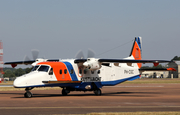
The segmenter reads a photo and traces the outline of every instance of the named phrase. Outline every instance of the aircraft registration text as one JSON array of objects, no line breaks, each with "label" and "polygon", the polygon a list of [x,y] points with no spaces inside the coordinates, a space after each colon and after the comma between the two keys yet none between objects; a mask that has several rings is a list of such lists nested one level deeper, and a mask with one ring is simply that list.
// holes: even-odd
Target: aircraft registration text
[{"label": "aircraft registration text", "polygon": [[82,77],[81,80],[83,82],[100,82],[101,81],[101,77]]},{"label": "aircraft registration text", "polygon": [[124,70],[124,74],[134,74],[134,70]]}]

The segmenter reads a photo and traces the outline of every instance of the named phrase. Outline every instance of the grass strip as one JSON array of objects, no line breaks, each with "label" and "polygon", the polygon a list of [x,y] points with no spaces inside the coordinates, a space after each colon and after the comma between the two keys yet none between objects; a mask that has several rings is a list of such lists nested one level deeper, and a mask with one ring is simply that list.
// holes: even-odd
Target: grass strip
[{"label": "grass strip", "polygon": [[105,113],[90,113],[84,115],[180,115],[180,112],[109,112]]}]

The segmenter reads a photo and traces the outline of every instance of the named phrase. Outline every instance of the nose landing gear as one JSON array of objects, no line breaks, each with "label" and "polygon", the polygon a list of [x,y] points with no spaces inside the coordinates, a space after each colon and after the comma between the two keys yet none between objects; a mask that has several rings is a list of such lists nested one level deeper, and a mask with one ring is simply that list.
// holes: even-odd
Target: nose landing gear
[{"label": "nose landing gear", "polygon": [[25,91],[24,96],[26,98],[31,98],[33,94],[28,90],[32,90],[33,88],[34,87],[29,87],[25,89],[26,93]]}]

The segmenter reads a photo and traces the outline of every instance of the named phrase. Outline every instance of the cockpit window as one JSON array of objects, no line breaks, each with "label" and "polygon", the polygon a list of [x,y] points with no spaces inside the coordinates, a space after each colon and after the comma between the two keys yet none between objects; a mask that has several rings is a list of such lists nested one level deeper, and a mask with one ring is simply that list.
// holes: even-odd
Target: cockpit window
[{"label": "cockpit window", "polygon": [[31,71],[36,71],[39,66],[40,65],[36,65]]},{"label": "cockpit window", "polygon": [[48,72],[49,68],[49,66],[41,65],[38,70],[39,71],[41,71]]}]

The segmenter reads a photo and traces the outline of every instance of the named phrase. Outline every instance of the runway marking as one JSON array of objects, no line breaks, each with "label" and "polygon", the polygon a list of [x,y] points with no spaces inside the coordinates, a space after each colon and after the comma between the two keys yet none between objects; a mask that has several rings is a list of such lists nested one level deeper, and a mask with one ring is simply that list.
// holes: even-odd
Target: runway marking
[{"label": "runway marking", "polygon": [[180,106],[94,106],[92,107],[0,107],[0,109],[89,109],[87,108],[92,109],[92,108],[95,109],[103,109],[104,108],[105,109],[110,108],[108,109],[117,108],[123,108],[121,109],[125,108],[123,109],[128,108],[180,108]]}]

